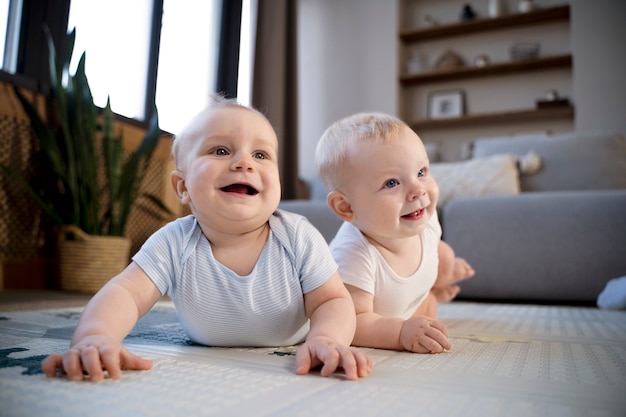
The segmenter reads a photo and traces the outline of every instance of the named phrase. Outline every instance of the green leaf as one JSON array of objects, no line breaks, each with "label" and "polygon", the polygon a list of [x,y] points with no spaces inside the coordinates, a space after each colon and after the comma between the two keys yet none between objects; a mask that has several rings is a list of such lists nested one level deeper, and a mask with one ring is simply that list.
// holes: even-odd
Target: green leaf
[{"label": "green leaf", "polygon": [[0,168],[8,174],[15,181],[24,188],[31,197],[37,202],[44,212],[48,215],[59,225],[63,225],[64,221],[49,203],[44,200],[40,195],[28,182],[24,177],[10,167],[0,162]]},{"label": "green leaf", "polygon": [[[99,109],[94,103],[86,72],[86,53],[82,54],[74,75],[68,71],[77,33],[73,29],[64,39],[64,47],[62,57],[54,43],[48,28],[44,27],[49,53],[48,67],[51,81],[51,117],[44,121],[34,106],[15,88],[16,94],[40,143],[41,153],[49,170],[40,174],[46,176],[48,188],[38,191],[9,167],[3,167],[42,207],[55,221],[78,226],[89,234],[123,235],[129,214],[135,203],[138,191],[161,135],[156,107],[149,123],[146,135],[137,149],[125,160],[121,134],[115,134],[114,116],[109,99],[102,112],[100,125]],[[104,164],[104,175],[100,175],[99,167]],[[165,207],[162,203],[157,206],[161,209]]]},{"label": "green leaf", "polygon": [[124,186],[119,191],[116,197],[117,203],[117,216],[112,218],[109,231],[109,235],[122,235],[131,209],[136,200],[139,188],[147,170],[152,155],[158,144],[161,133],[158,123],[158,113],[155,106],[149,123],[148,130],[140,145],[127,160],[122,169],[121,182]]}]

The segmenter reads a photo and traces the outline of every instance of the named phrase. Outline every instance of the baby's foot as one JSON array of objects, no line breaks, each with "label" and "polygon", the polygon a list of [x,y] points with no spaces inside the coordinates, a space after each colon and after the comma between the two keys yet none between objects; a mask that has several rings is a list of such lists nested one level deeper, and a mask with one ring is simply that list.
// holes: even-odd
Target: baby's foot
[{"label": "baby's foot", "polygon": [[454,299],[458,294],[461,290],[459,286],[455,285],[449,285],[451,286],[439,287],[435,287],[431,289],[431,294],[436,298],[437,302],[442,303],[448,302]]},{"label": "baby's foot", "polygon": [[453,270],[452,275],[452,282],[455,283],[471,277],[475,274],[474,270],[471,266],[465,259],[457,257],[455,258]]}]

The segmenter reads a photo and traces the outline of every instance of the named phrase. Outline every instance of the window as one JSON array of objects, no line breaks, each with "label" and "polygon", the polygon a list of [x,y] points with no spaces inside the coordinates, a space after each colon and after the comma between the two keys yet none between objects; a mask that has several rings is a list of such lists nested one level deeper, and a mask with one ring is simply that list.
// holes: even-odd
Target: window
[{"label": "window", "polygon": [[157,81],[156,86],[156,103],[159,113],[160,125],[162,129],[175,133],[179,131],[187,121],[207,104],[208,95],[216,90],[217,65],[219,44],[220,0],[191,0],[164,0]]},{"label": "window", "polygon": [[[80,55],[86,52],[86,70],[96,105],[104,106],[109,95],[113,111],[123,116],[143,122],[147,119],[151,110],[151,103],[156,102],[161,129],[177,134],[186,121],[206,105],[209,94],[219,90],[233,97],[238,89],[242,90],[242,102],[249,103],[256,0],[111,0],[100,2],[89,0],[51,0],[43,9],[38,0],[0,0],[0,42],[3,52],[2,71],[15,75],[32,88],[40,88],[46,91],[47,51],[39,42],[41,24],[48,24],[54,36],[61,36],[62,32],[76,28],[76,42],[70,70],[75,71]],[[21,33],[14,22],[21,22],[23,12],[28,23],[27,33]],[[9,52],[15,55],[16,69],[6,65]],[[11,40],[20,38],[11,49]],[[237,79],[238,71],[243,73],[242,80]],[[239,46],[240,36],[244,45]],[[242,13],[247,20],[242,22]],[[20,35],[11,37],[7,33]]]},{"label": "window", "polygon": [[[127,117],[141,120],[145,118],[145,101],[148,76],[152,7],[152,0],[113,0],[95,3],[91,0],[71,0],[68,29],[76,28],[77,39],[73,59],[76,65],[83,51],[87,50],[86,71],[96,104],[103,107],[106,103],[107,95],[111,96],[112,111]],[[186,121],[206,105],[208,95],[215,91],[220,9],[220,0],[164,0],[163,6],[155,100],[160,116],[160,127],[166,131],[178,132]]]},{"label": "window", "polygon": [[2,36],[0,44],[0,68],[4,68],[5,59],[4,56],[6,48],[6,42],[7,32],[9,13],[9,0],[0,0],[0,36]]},{"label": "window", "polygon": [[0,0],[0,69],[7,72],[14,73],[16,69],[16,65],[18,48],[19,24],[19,19],[13,17],[20,15],[21,5],[21,1],[13,0]]},{"label": "window", "polygon": [[243,0],[242,6],[241,25],[240,51],[239,58],[238,72],[237,95],[238,101],[245,105],[250,106],[252,102],[253,65],[255,54],[255,42],[257,14],[257,0]]},{"label": "window", "polygon": [[147,83],[152,7],[152,0],[108,0],[104,2],[94,2],[90,0],[71,0],[68,30],[76,29],[76,39],[70,71],[75,72],[81,54],[86,51],[86,72],[96,105],[104,107],[110,94],[112,111],[127,117],[141,120],[145,119],[145,100]]}]

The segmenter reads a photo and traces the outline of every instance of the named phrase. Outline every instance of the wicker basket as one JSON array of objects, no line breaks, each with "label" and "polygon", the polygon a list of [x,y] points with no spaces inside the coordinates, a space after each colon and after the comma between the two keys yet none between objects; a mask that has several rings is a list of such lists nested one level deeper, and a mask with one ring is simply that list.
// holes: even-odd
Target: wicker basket
[{"label": "wicker basket", "polygon": [[112,278],[119,273],[128,265],[131,240],[125,237],[111,236],[98,236],[90,235],[75,226],[64,226],[60,232],[59,241],[60,271],[60,285],[63,290],[94,294]]}]

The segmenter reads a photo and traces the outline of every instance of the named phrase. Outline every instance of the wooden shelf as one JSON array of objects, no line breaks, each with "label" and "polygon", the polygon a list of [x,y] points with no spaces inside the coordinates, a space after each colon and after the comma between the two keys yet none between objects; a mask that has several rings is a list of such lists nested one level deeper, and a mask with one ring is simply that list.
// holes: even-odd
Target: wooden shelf
[{"label": "wooden shelf", "polygon": [[572,54],[566,55],[519,60],[503,63],[492,64],[482,67],[463,67],[446,70],[441,70],[418,74],[404,75],[400,76],[400,82],[404,85],[408,85],[429,82],[440,82],[452,80],[483,77],[497,75],[501,75],[533,71],[549,69],[568,68],[572,68]]},{"label": "wooden shelf", "polygon": [[502,29],[506,29],[518,26],[526,26],[562,20],[568,20],[570,15],[570,5],[561,6],[539,9],[524,13],[511,14],[495,18],[479,18],[463,22],[436,26],[425,29],[404,30],[400,32],[400,39],[405,43],[409,43],[417,41],[430,40],[462,35],[479,32]]},{"label": "wooden shelf", "polygon": [[415,121],[410,123],[411,127],[418,132],[423,129],[431,129],[461,127],[484,124],[503,124],[517,122],[523,122],[558,119],[573,119],[574,115],[574,107],[570,105],[566,106],[540,109],[532,109],[484,114],[468,115],[462,117],[441,119]]}]

